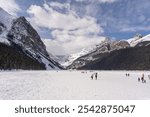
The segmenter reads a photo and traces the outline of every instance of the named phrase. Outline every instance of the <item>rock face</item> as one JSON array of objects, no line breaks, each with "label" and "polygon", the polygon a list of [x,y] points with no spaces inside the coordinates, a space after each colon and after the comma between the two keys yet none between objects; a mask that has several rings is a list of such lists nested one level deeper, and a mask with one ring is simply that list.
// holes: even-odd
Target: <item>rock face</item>
[{"label": "rock face", "polygon": [[21,18],[16,19],[13,23],[11,30],[9,31],[7,36],[10,42],[13,42],[23,47],[27,50],[30,49],[30,50],[36,52],[34,53],[40,52],[44,55],[48,57],[48,52],[47,54],[46,48],[42,41],[41,41],[40,37],[36,31],[29,23],[24,17],[19,17]]},{"label": "rock face", "polygon": [[105,42],[107,39],[106,37],[101,37],[101,38],[98,43],[90,46],[86,48],[84,48],[79,52],[69,55],[65,56],[63,61],[59,63],[61,63],[61,65],[63,65],[65,67],[67,67],[71,65],[75,60],[81,57],[93,52],[96,51],[100,44]]},{"label": "rock face", "polygon": [[[26,17],[21,17],[17,18],[11,17],[8,13],[1,9],[0,10],[0,31],[0,43],[6,44],[7,46],[11,46],[14,50],[15,51],[21,52],[25,56],[33,60],[34,61],[36,61],[36,65],[38,63],[41,69],[61,69],[63,68],[59,64],[49,57],[48,52],[47,54],[46,48],[37,32],[36,31],[25,18]],[[8,20],[9,22],[10,23],[6,24],[5,20]],[[33,63],[33,69],[36,69],[34,65]],[[14,68],[7,68],[10,69],[18,69],[13,67]],[[27,69],[27,66],[24,68]],[[24,69],[22,66],[21,69]],[[4,50],[0,50],[1,52]],[[1,60],[0,58],[0,61],[2,64]],[[8,50],[9,48],[9,47],[7,48]],[[4,48],[6,49],[6,47]],[[19,58],[19,55],[18,56]]]},{"label": "rock face", "polygon": [[135,37],[127,40],[130,44],[131,47],[134,47],[140,43],[145,42],[149,42],[150,40],[150,34],[149,34],[145,36],[143,36],[139,34],[138,33]]},{"label": "rock face", "polygon": [[98,47],[90,53],[87,54],[77,59],[69,66],[68,65],[68,69],[72,69],[97,70],[150,70],[150,35],[147,35],[143,37],[142,35],[136,35],[135,37],[130,39],[126,41],[120,41],[106,40],[102,43],[96,46]]},{"label": "rock face", "polygon": [[131,47],[130,46],[130,44],[126,41],[119,41],[105,40],[105,41],[98,45],[97,44],[97,48],[93,51],[90,53],[88,53],[88,54],[77,59],[69,66],[68,65],[68,69],[79,69],[88,64],[89,64],[94,61],[99,60],[100,60],[105,57],[110,53],[113,51],[118,50],[125,48]]},{"label": "rock face", "polygon": [[135,47],[148,46],[150,45],[150,41],[146,41],[138,43]]},{"label": "rock face", "polygon": [[117,50],[113,51],[110,53],[106,53],[102,54],[101,58],[91,62],[77,69],[96,70],[150,70],[150,46],[142,46],[140,47],[135,47]]},{"label": "rock face", "polygon": [[0,34],[2,34],[2,32],[7,28],[3,25],[5,24],[0,23]]}]

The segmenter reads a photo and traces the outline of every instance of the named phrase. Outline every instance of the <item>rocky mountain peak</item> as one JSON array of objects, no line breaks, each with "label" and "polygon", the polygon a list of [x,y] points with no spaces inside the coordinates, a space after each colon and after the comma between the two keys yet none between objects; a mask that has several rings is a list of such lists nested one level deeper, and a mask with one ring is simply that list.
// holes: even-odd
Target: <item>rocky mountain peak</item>
[{"label": "rocky mountain peak", "polygon": [[46,48],[42,41],[41,41],[40,37],[37,32],[30,24],[25,18],[26,17],[21,17],[17,19],[13,22],[13,23],[12,27],[8,34],[9,40],[19,44],[21,46],[25,46],[27,50],[28,49],[33,50],[36,52],[40,52],[44,54],[44,55],[48,57],[48,52],[47,54]]},{"label": "rocky mountain peak", "polygon": [[127,41],[117,40],[113,40],[107,39],[105,40],[101,43],[98,45],[97,45],[96,49],[95,49],[89,53],[88,53],[85,55],[78,58],[69,66],[67,67],[70,69],[77,69],[93,61],[95,61],[102,58],[108,54],[109,53],[113,51],[122,49],[130,47],[130,45]]},{"label": "rocky mountain peak", "polygon": [[[25,17],[21,17],[17,18],[12,17],[12,16],[2,9],[0,9],[0,42],[3,43],[3,44],[7,42],[7,45],[13,47],[15,51],[17,50],[24,53],[26,55],[31,59],[35,60],[39,62],[39,64],[42,64],[42,66],[45,66],[45,69],[62,69],[62,67],[56,62],[51,58],[49,56],[46,50],[46,48],[40,37],[37,32],[26,19]],[[7,47],[5,48],[10,48],[8,47]]]},{"label": "rocky mountain peak", "polygon": [[142,34],[136,34],[135,37],[136,39],[136,37],[140,39],[141,38],[143,37]]}]

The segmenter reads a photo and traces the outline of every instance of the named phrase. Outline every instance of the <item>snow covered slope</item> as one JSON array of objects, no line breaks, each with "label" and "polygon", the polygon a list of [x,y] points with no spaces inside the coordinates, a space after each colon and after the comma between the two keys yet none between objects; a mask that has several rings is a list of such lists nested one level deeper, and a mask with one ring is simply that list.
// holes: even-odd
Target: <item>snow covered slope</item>
[{"label": "snow covered slope", "polygon": [[121,49],[126,48],[128,48],[130,46],[128,42],[126,41],[119,41],[108,39],[105,40],[96,46],[97,47],[93,49],[93,50],[86,54],[80,57],[73,61],[71,65],[66,68],[71,69],[77,69],[82,67],[86,65],[91,63],[92,62],[97,60],[101,60],[103,58],[107,56],[104,56],[108,53],[112,52],[112,51]]},{"label": "snow covered slope", "polygon": [[66,67],[72,64],[74,61],[75,60],[80,57],[85,55],[95,50],[96,49],[96,45],[95,48],[89,48],[85,49],[85,48],[81,50],[81,52],[73,54],[69,56],[68,57],[66,61],[67,62],[61,63],[63,64],[61,65]]},{"label": "snow covered slope", "polygon": [[[66,99],[76,100],[77,99],[84,99],[84,100],[88,99],[92,100],[96,99],[101,100],[138,100],[140,99],[145,100],[143,99],[149,100],[150,98],[150,80],[148,79],[148,75],[150,75],[150,72],[140,71],[85,71],[33,71],[16,71],[11,72],[0,72],[0,99],[6,100],[7,99],[25,99],[23,100],[32,99],[36,100],[38,99],[42,100],[49,99],[57,100]],[[138,77],[141,77],[143,73],[145,74],[145,78],[147,82],[145,83],[138,82]],[[98,80],[91,80],[91,75],[96,72],[98,73]],[[130,77],[126,77],[125,75],[126,73],[130,73]]]},{"label": "snow covered slope", "polygon": [[146,46],[150,45],[150,34],[143,37],[141,37],[143,36],[139,34],[137,35],[133,38],[126,40],[117,40],[107,39],[101,43],[96,46],[96,47],[91,49],[90,51],[85,51],[84,53],[84,51],[80,53],[74,54],[73,55],[69,57],[68,61],[64,64],[63,65],[67,66],[68,69],[77,69],[83,67],[81,66],[86,66],[87,64],[91,64],[97,61],[100,61],[105,58],[106,59],[108,54],[113,52],[114,51],[122,49],[124,49],[132,47],[137,47]]},{"label": "snow covered slope", "polygon": [[7,44],[10,44],[8,40],[7,41],[6,36],[8,32],[11,28],[13,21],[13,20],[16,18],[10,15],[0,7],[0,42]]},{"label": "snow covered slope", "polygon": [[0,42],[3,43],[4,43],[10,46],[13,46],[22,50],[25,54],[29,56],[30,58],[35,59],[41,64],[43,64],[45,65],[45,69],[49,70],[52,69],[61,69],[63,68],[59,64],[49,57],[48,52],[47,54],[46,48],[40,37],[36,31],[27,20],[23,17],[15,18],[6,12],[2,9],[0,7]]},{"label": "snow covered slope", "polygon": [[138,35],[133,38],[127,40],[130,44],[131,47],[133,47],[137,45],[139,43],[147,41],[150,41],[150,34],[143,37],[141,36],[138,36]]},{"label": "snow covered slope", "polygon": [[12,16],[5,11],[0,7],[0,22],[4,24],[5,24],[5,25],[9,31],[10,27],[11,29],[13,19],[16,19],[14,18],[16,17]]},{"label": "snow covered slope", "polygon": [[83,48],[80,52],[69,55],[65,62],[61,64],[61,65],[66,67],[70,65],[77,59],[78,59],[78,58],[93,52],[96,51],[96,50],[100,44],[104,42],[106,40],[105,36],[104,38],[102,38],[100,42],[99,43],[99,44],[91,46],[87,48]]}]

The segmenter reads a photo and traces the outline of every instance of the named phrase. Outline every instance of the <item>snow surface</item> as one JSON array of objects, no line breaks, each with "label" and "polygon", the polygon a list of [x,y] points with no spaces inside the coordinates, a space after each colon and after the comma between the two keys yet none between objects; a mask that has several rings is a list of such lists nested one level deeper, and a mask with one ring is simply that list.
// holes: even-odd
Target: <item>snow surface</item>
[{"label": "snow surface", "polygon": [[[43,99],[41,100],[48,99],[82,99],[99,99],[103,100],[103,99],[107,100],[112,99],[114,100],[119,99],[131,100],[132,99],[136,100],[139,99],[143,99],[145,100],[150,99],[150,81],[148,77],[150,73],[150,72],[138,71],[1,71],[0,74],[0,99]],[[143,72],[145,75],[145,79],[148,81],[145,83],[138,82],[137,78],[142,76]],[[98,80],[91,80],[90,75],[96,72],[98,72]],[[126,73],[130,73],[130,77],[126,77],[125,75]]]}]

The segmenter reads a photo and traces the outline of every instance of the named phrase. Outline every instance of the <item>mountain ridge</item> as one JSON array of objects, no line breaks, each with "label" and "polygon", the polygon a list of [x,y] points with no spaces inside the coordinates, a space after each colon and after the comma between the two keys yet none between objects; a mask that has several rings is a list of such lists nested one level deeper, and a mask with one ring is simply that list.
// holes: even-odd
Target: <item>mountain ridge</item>
[{"label": "mountain ridge", "polygon": [[[133,49],[130,50],[130,48],[134,48],[136,49],[142,47],[149,48],[144,46],[150,46],[148,45],[150,45],[150,35],[147,35],[143,37],[142,35],[136,35],[135,37],[127,40],[110,40],[112,39],[105,41],[107,42],[104,42],[100,44],[99,43],[99,48],[96,49],[98,50],[91,52],[93,53],[88,53],[83,56],[81,56],[75,60],[73,61],[71,65],[67,66],[67,69],[80,69],[84,68],[84,69],[88,68],[87,69],[91,68],[89,66],[91,65],[92,67],[92,64],[97,68],[95,64],[96,61],[104,61],[104,59],[109,59],[110,55],[112,55],[112,53],[117,54],[115,53],[120,53],[120,51],[124,50],[123,53],[126,49],[130,51]],[[104,69],[102,68],[106,66],[104,65],[103,67],[103,65],[98,68],[100,69]],[[115,62],[115,59],[118,59],[116,58],[118,57],[114,58],[114,60],[110,60]],[[143,54],[141,53],[139,54],[139,58],[141,56],[140,54]],[[111,68],[111,66],[108,66],[108,68]],[[93,66],[91,69],[95,69]],[[143,60],[142,58],[139,59]],[[143,63],[145,62],[143,61],[142,61]],[[105,69],[107,68],[103,68]]]},{"label": "mountain ridge", "polygon": [[[58,69],[63,69],[63,67],[58,63],[49,57],[48,52],[47,54],[46,48],[40,37],[36,31],[26,19],[27,18],[23,17],[15,18],[10,15],[2,9],[0,9],[0,13],[2,14],[0,17],[3,17],[3,19],[0,19],[0,43],[7,44],[5,45],[12,46],[17,46],[17,48],[21,49],[24,54],[25,54],[31,59],[35,60],[39,62],[39,64],[44,64],[45,68],[43,68],[49,70]],[[10,21],[8,24],[4,24],[7,23],[3,20],[6,19],[7,19]]]}]

